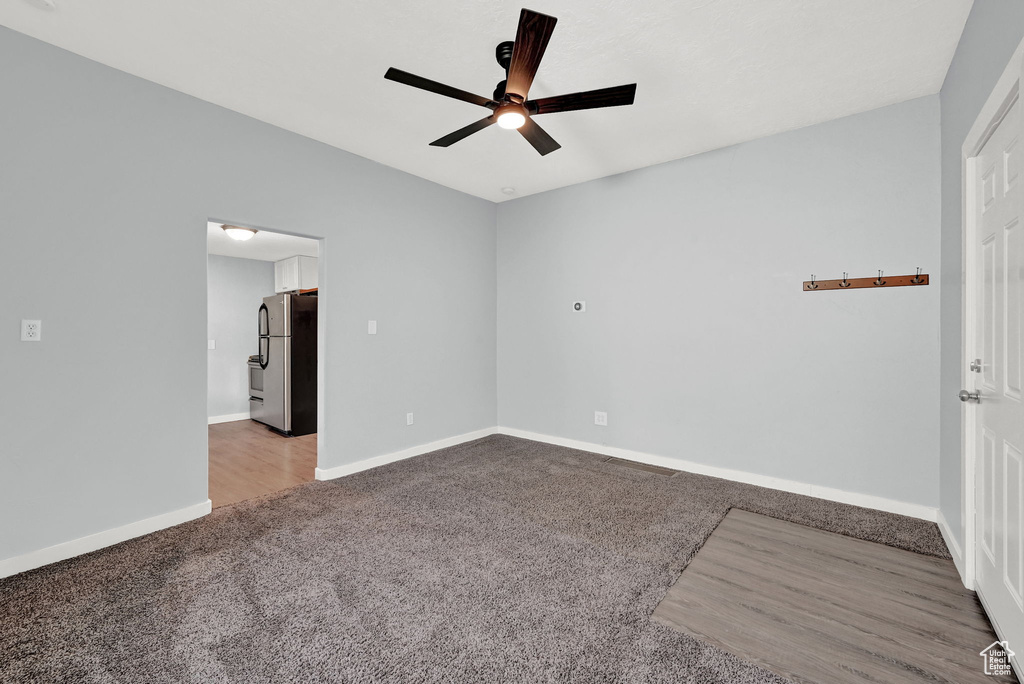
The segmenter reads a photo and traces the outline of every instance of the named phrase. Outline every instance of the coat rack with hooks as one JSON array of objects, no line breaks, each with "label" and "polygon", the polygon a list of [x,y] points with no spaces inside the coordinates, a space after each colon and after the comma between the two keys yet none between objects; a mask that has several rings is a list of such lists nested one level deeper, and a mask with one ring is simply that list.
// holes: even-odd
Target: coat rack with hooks
[{"label": "coat rack with hooks", "polygon": [[811,280],[803,282],[803,291],[811,291],[868,288],[929,285],[929,274],[922,274],[919,267],[915,275],[884,276],[883,271],[879,269],[877,278],[868,277],[849,279],[848,274],[844,272],[842,279],[834,280],[816,280],[816,276],[812,275]]}]

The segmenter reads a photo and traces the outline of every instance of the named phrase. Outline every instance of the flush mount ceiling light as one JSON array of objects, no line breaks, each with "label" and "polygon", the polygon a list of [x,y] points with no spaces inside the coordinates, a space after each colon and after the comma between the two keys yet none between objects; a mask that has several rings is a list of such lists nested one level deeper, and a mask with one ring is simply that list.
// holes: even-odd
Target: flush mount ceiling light
[{"label": "flush mount ceiling light", "polygon": [[254,229],[224,224],[222,228],[229,237],[235,240],[242,241],[246,241],[252,239],[258,231]]}]

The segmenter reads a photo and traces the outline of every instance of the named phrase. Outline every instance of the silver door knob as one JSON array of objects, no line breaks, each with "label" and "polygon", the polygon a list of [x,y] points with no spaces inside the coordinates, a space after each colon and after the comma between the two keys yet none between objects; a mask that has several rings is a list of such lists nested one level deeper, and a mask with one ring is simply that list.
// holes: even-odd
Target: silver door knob
[{"label": "silver door knob", "polygon": [[981,372],[982,368],[981,359],[974,359],[970,364],[970,370],[973,372]]},{"label": "silver door knob", "polygon": [[980,392],[976,391],[974,392],[970,392],[966,390],[961,390],[958,395],[960,400],[963,402],[974,401],[980,402]]}]

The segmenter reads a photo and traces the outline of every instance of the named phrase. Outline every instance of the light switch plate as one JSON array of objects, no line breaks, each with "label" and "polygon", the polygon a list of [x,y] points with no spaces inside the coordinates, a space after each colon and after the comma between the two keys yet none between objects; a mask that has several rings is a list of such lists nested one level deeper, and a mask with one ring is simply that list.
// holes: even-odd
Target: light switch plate
[{"label": "light switch plate", "polygon": [[211,339],[209,340],[208,341],[208,350],[215,350],[216,348],[216,341],[217,340]]},{"label": "light switch plate", "polygon": [[371,319],[368,323],[368,334],[373,335],[377,334],[377,321]]},{"label": "light switch plate", "polygon": [[26,342],[36,342],[41,341],[41,320],[21,320],[21,341]]}]

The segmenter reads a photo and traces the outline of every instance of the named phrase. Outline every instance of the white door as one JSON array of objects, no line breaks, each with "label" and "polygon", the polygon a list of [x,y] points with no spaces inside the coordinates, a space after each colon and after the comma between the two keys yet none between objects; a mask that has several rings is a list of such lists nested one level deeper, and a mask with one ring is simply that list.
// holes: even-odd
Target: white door
[{"label": "white door", "polygon": [[975,446],[975,555],[977,589],[1000,635],[1015,652],[1024,656],[1024,546],[1021,535],[1024,528],[1024,394],[1024,356],[1022,352],[1022,315],[1024,311],[1024,183],[1021,174],[1024,143],[1021,139],[1021,104],[1019,100],[1010,107],[977,156],[972,169],[974,228],[968,233],[972,300],[974,313],[973,342],[968,349],[981,362],[967,374],[968,390],[979,394],[977,398],[960,394],[968,404],[967,420],[972,423]]}]

